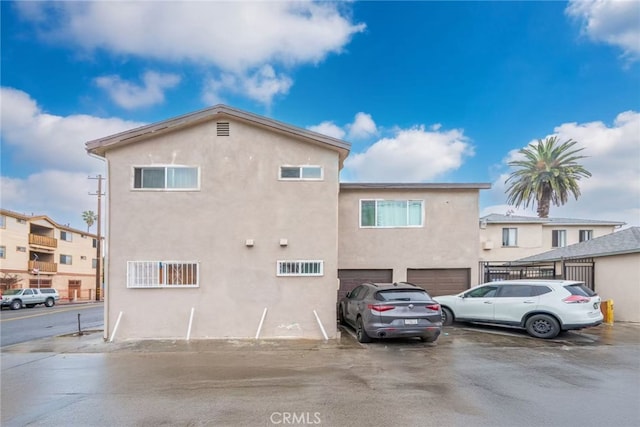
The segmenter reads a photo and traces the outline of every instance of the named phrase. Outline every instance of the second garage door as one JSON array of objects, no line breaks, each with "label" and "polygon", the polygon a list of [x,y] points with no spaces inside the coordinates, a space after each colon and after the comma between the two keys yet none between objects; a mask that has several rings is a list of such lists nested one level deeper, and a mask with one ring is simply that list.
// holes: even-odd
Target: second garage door
[{"label": "second garage door", "polygon": [[432,296],[438,296],[443,295],[456,294],[468,289],[470,286],[470,269],[407,269],[407,281],[422,287]]}]

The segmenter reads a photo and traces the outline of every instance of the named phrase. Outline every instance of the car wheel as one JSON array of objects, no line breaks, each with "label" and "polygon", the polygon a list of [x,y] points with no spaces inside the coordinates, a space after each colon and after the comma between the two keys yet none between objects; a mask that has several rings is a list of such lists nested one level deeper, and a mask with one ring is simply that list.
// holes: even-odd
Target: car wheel
[{"label": "car wheel", "polygon": [[338,320],[340,325],[346,325],[346,322],[344,314],[343,307],[340,306],[338,310]]},{"label": "car wheel", "polygon": [[358,317],[356,321],[356,335],[358,342],[363,343],[367,343],[371,342],[371,339],[367,334],[364,328],[363,322],[361,317]]},{"label": "car wheel", "polygon": [[530,317],[526,323],[526,331],[532,336],[538,338],[548,339],[556,337],[560,331],[560,327],[558,321],[551,316],[543,314],[538,314]]},{"label": "car wheel", "polygon": [[431,343],[435,342],[438,338],[438,336],[423,336],[419,338],[421,341],[427,343]]},{"label": "car wheel", "polygon": [[18,300],[15,300],[11,302],[10,307],[13,310],[17,310],[22,308],[22,302]]},{"label": "car wheel", "polygon": [[45,306],[48,307],[53,307],[55,303],[53,298],[47,298],[45,302]]},{"label": "car wheel", "polygon": [[448,326],[452,325],[454,317],[452,311],[447,308],[443,307],[442,308],[442,323],[444,326]]}]

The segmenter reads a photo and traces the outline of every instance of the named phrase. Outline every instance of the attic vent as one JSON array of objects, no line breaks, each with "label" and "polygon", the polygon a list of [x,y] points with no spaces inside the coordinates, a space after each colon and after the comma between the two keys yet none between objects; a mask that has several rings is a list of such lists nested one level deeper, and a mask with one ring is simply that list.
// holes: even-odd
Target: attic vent
[{"label": "attic vent", "polygon": [[230,135],[230,131],[229,124],[228,122],[217,122],[217,136],[228,136]]}]

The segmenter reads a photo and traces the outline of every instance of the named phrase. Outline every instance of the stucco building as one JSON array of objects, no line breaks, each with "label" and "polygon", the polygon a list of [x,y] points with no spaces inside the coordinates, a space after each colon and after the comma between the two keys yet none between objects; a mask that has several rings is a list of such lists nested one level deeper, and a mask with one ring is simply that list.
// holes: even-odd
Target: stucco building
[{"label": "stucco building", "polygon": [[119,338],[183,338],[276,337],[335,338],[337,297],[359,280],[397,281],[410,280],[423,285],[435,295],[477,284],[479,192],[490,184],[340,184],[339,173],[351,147],[346,142],[223,105],[218,106],[86,143],[88,152],[104,158],[107,166],[107,197],[106,302],[105,335]]}]

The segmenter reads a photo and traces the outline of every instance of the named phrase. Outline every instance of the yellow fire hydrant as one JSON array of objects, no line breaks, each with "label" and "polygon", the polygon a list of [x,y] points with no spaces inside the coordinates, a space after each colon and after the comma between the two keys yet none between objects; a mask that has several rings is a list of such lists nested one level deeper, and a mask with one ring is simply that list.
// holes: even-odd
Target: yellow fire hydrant
[{"label": "yellow fire hydrant", "polygon": [[606,301],[601,301],[600,308],[604,318],[602,322],[609,324],[613,324],[614,322],[614,305],[613,300],[604,300]]}]

